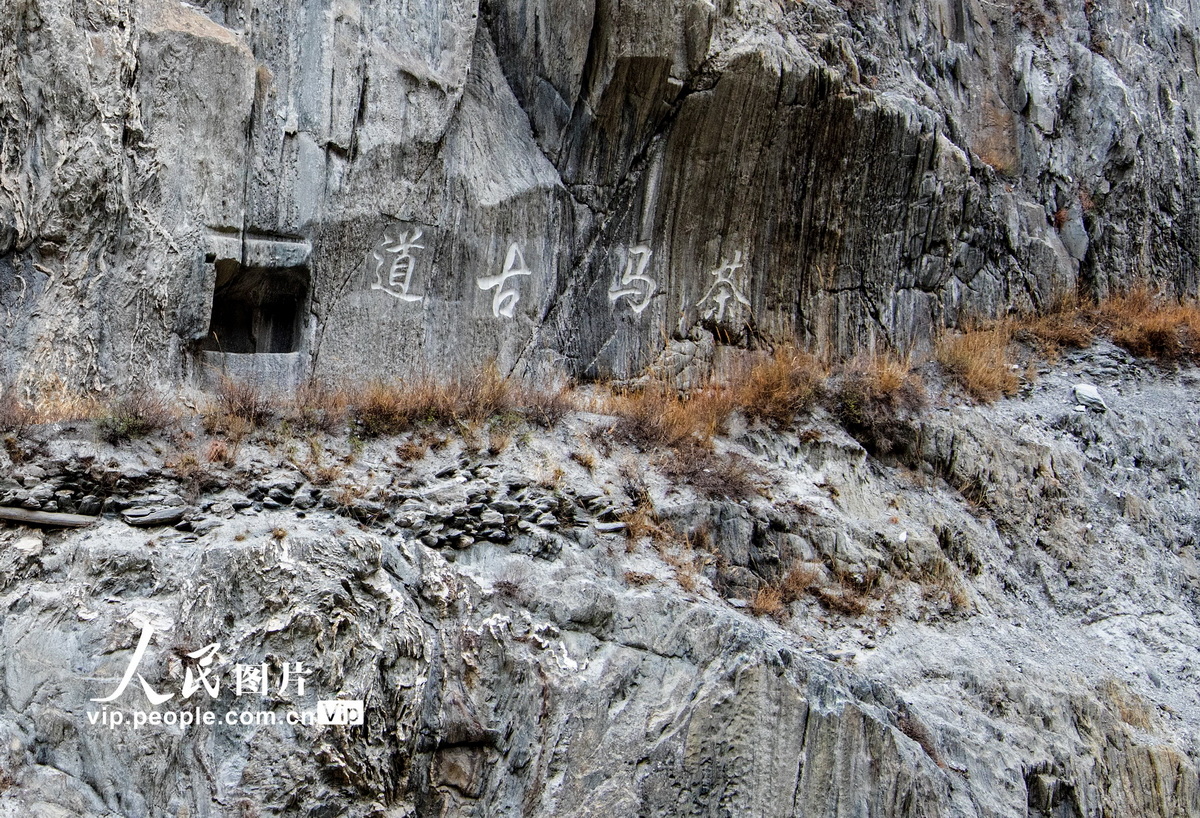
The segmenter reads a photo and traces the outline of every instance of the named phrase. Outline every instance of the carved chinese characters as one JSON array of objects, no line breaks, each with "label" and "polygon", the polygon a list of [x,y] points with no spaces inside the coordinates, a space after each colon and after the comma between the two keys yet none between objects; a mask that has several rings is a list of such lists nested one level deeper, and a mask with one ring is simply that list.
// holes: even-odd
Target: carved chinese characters
[{"label": "carved chinese characters", "polygon": [[[428,260],[426,229],[418,226],[394,226],[387,229],[368,261],[373,278],[369,289],[383,292],[401,302],[420,303],[426,297],[414,290],[429,291],[419,280],[433,269]],[[614,311],[629,310],[636,316],[642,315],[662,289],[659,282],[649,271],[656,251],[645,241],[625,246],[620,267],[613,275],[606,292],[607,300]],[[719,322],[735,320],[735,308],[752,306],[747,293],[749,278],[742,250],[735,250],[732,256],[718,256],[720,263],[708,272],[702,296],[693,306],[701,320]],[[474,278],[476,289],[491,293],[490,307],[493,319],[513,319],[523,294],[524,279],[536,276],[526,259],[526,244],[510,240],[498,271],[488,275],[478,275]],[[497,255],[490,255],[489,265],[497,263]]]},{"label": "carved chinese characters", "polygon": [[521,297],[515,281],[510,287],[506,284],[512,277],[532,275],[532,271],[526,265],[523,254],[516,242],[509,245],[502,272],[497,275],[478,278],[476,282],[480,290],[494,289],[492,304],[492,312],[495,317],[513,318],[515,307]]},{"label": "carved chinese characters", "polygon": [[738,270],[744,268],[741,250],[735,252],[733,260],[724,259],[721,266],[711,272],[714,281],[696,306],[703,310],[701,314],[704,319],[720,322],[724,320],[727,307],[731,299],[749,308],[750,303],[739,286]]},{"label": "carved chinese characters", "polygon": [[608,300],[613,303],[628,297],[628,302],[635,313],[640,315],[647,307],[658,286],[656,281],[645,274],[652,254],[651,248],[642,243],[628,249],[624,270],[620,281],[612,286],[608,292]]},{"label": "carved chinese characters", "polygon": [[425,249],[423,245],[417,244],[424,232],[419,228],[415,228],[410,231],[403,231],[395,238],[391,238],[390,233],[386,232],[380,248],[374,251],[373,255],[376,261],[375,272],[375,280],[370,287],[374,290],[380,290],[402,301],[409,302],[420,302],[424,297],[411,293],[413,275],[415,270],[416,261],[412,254],[413,250]]}]

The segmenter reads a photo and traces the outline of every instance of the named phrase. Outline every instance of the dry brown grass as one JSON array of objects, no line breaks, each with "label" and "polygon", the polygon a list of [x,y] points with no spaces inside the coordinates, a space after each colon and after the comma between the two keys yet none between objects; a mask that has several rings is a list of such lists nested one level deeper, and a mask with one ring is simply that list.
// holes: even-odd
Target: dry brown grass
[{"label": "dry brown grass", "polygon": [[102,414],[103,405],[99,397],[70,389],[58,376],[51,376],[24,390],[19,390],[15,387],[0,387],[0,432],[11,433],[18,437],[24,436],[33,425],[91,420]]},{"label": "dry brown grass", "polygon": [[[367,437],[389,436],[401,433],[418,424],[446,425],[482,422],[495,415],[507,412],[519,412],[523,409],[522,400],[526,395],[515,383],[500,374],[496,367],[490,365],[474,373],[443,382],[428,378],[399,382],[372,382],[348,399],[352,414],[360,431]],[[562,399],[556,397],[540,404],[536,414],[545,421],[551,419],[557,408],[563,406]]]},{"label": "dry brown grass", "polygon": [[818,588],[815,592],[816,597],[822,605],[830,610],[850,616],[857,616],[866,612],[868,607],[867,598],[858,592],[844,588],[840,589]]},{"label": "dry brown grass", "polygon": [[1193,302],[1184,303],[1170,299],[1143,284],[1108,299],[1096,308],[1095,314],[1102,327],[1112,338],[1114,342],[1136,355],[1166,360],[1200,357],[1200,308]]},{"label": "dry brown grass", "polygon": [[293,395],[285,411],[286,419],[299,430],[331,433],[345,427],[351,408],[351,393],[347,389],[338,387],[320,381],[308,381],[300,386]]},{"label": "dry brown grass", "polygon": [[96,430],[101,439],[113,445],[154,434],[176,424],[178,419],[175,411],[162,396],[153,391],[139,389],[110,402],[96,421]]},{"label": "dry brown grass", "polygon": [[1054,358],[1062,348],[1080,349],[1088,346],[1094,341],[1094,333],[1089,319],[1085,311],[1079,306],[1069,305],[1053,309],[1048,313],[1017,319],[1013,328],[1014,337],[1035,342],[1043,354]]},{"label": "dry brown grass", "polygon": [[1019,378],[1013,369],[1014,362],[1009,352],[1012,330],[1008,323],[999,323],[988,328],[970,329],[964,332],[943,336],[936,344],[936,358],[972,396],[981,401],[990,402],[1000,397],[1015,394],[1020,386]]},{"label": "dry brown grass", "polygon": [[645,572],[629,571],[624,572],[624,579],[627,584],[639,587],[655,582],[658,579],[653,575]]},{"label": "dry brown grass", "polygon": [[590,473],[593,472],[597,465],[596,458],[593,452],[581,449],[578,449],[571,452],[569,457]]},{"label": "dry brown grass", "polygon": [[674,451],[660,459],[658,464],[663,474],[677,482],[689,485],[708,497],[719,497],[736,500],[748,499],[758,491],[756,479],[759,473],[751,462],[736,454],[718,454],[700,444],[677,445]]},{"label": "dry brown grass", "polygon": [[310,436],[307,441],[308,445],[308,450],[303,460],[293,455],[290,459],[292,463],[309,481],[318,486],[328,486],[339,480],[344,475],[344,468],[337,463],[325,463],[325,450],[316,436]]},{"label": "dry brown grass", "polygon": [[404,442],[396,446],[396,453],[398,458],[403,462],[412,462],[423,459],[427,454],[429,450],[429,443],[423,438],[418,437]]},{"label": "dry brown grass", "polygon": [[227,466],[232,466],[235,461],[235,451],[227,442],[223,440],[216,439],[209,442],[205,454],[205,460],[210,463],[218,463]]},{"label": "dry brown grass", "polygon": [[926,394],[920,378],[913,372],[908,359],[885,353],[878,353],[852,360],[839,378],[831,399],[831,410],[846,429],[872,454],[886,454],[895,450],[906,434],[909,417],[925,406]]},{"label": "dry brown grass", "polygon": [[926,600],[939,604],[946,604],[952,611],[969,611],[973,606],[969,593],[958,570],[943,557],[936,557],[924,563],[912,578],[921,586],[922,594]]},{"label": "dry brown grass", "polygon": [[753,367],[740,384],[734,386],[733,397],[737,407],[749,419],[760,420],[778,426],[789,426],[796,415],[813,407],[822,396],[827,372],[811,354],[791,348],[780,347],[770,359]]},{"label": "dry brown grass", "polygon": [[666,526],[662,522],[655,513],[652,507],[644,503],[640,503],[632,510],[618,515],[618,520],[624,523],[626,527],[625,532],[629,549],[632,550],[638,542],[648,537],[657,542],[664,542],[672,536],[673,532]]},{"label": "dry brown grass", "polygon": [[824,576],[824,568],[818,563],[796,561],[780,582],[779,589],[785,602],[791,602],[799,600],[808,592],[820,584]]},{"label": "dry brown grass", "polygon": [[600,411],[618,419],[612,430],[614,437],[647,448],[693,445],[707,446],[714,436],[722,432],[734,407],[734,400],[729,390],[717,387],[709,387],[688,395],[683,395],[661,383],[655,383],[641,389],[613,394],[601,402]]},{"label": "dry brown grass", "polygon": [[1200,359],[1200,305],[1171,298],[1142,282],[1097,304],[1085,303],[1072,294],[1060,297],[1042,313],[989,322],[946,335],[937,343],[936,357],[973,397],[984,402],[1017,392],[1020,381],[1013,367],[1012,340],[1034,344],[1037,353],[1053,359],[1062,349],[1088,347],[1098,334],[1106,336],[1135,355],[1163,360]]},{"label": "dry brown grass", "polygon": [[449,388],[427,380],[417,382],[393,383],[379,381],[368,384],[352,397],[352,413],[359,431],[366,437],[384,437],[402,433],[420,421],[445,422],[454,418],[454,400]]},{"label": "dry brown grass", "polygon": [[753,598],[749,603],[749,610],[755,617],[770,616],[777,618],[782,617],[786,609],[782,593],[778,588],[768,585],[760,588]]}]

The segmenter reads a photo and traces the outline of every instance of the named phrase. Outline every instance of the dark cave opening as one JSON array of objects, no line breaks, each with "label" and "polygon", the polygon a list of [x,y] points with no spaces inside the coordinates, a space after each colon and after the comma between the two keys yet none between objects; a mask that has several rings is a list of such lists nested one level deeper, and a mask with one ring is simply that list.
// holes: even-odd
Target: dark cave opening
[{"label": "dark cave opening", "polygon": [[216,277],[209,332],[201,346],[202,350],[226,353],[290,353],[299,351],[303,327],[303,316],[309,291],[309,276],[306,267],[273,268],[244,266],[234,259],[216,260]]}]

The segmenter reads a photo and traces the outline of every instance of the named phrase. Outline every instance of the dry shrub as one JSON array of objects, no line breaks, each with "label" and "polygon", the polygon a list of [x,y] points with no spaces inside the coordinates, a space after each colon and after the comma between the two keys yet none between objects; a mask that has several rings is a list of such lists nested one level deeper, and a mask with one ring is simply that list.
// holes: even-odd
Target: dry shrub
[{"label": "dry shrub", "polygon": [[832,411],[844,427],[872,454],[886,454],[903,447],[897,444],[910,435],[909,417],[925,405],[925,391],[920,379],[912,372],[908,361],[894,356],[877,354],[853,362],[841,376],[832,396]]},{"label": "dry shrub", "polygon": [[544,428],[554,428],[565,416],[576,408],[574,399],[569,389],[565,388],[550,391],[540,390],[534,390],[521,393],[522,412],[530,421]]},{"label": "dry shrub", "polygon": [[1163,296],[1143,284],[1104,301],[1095,311],[1101,324],[1111,335],[1113,341],[1136,355],[1161,359],[1174,359],[1200,356],[1200,307],[1193,303],[1170,302]]},{"label": "dry shrub", "polygon": [[763,586],[757,592],[749,604],[749,610],[756,617],[769,616],[780,618],[786,610],[782,594],[779,589],[772,586]]},{"label": "dry shrub", "polygon": [[664,475],[677,482],[689,485],[708,497],[738,500],[750,498],[758,491],[755,479],[757,473],[751,462],[736,454],[719,455],[697,443],[689,445],[679,444],[669,456],[665,456],[659,464]]},{"label": "dry shrub", "polygon": [[1015,394],[1020,384],[1019,379],[1012,369],[1013,363],[1008,350],[1012,329],[1006,324],[998,324],[988,328],[970,329],[965,332],[940,338],[936,346],[936,358],[976,400],[990,402],[1001,396]]},{"label": "dry shrub", "polygon": [[823,567],[818,563],[812,563],[796,561],[780,583],[780,591],[785,602],[792,602],[801,599],[806,592],[819,585],[824,575]]},{"label": "dry shrub", "polygon": [[219,428],[227,419],[235,419],[243,421],[253,429],[263,426],[269,422],[273,414],[272,402],[257,384],[222,375],[216,389],[216,403],[219,416],[214,422]]},{"label": "dry shrub", "polygon": [[208,473],[207,469],[194,452],[181,452],[177,457],[167,460],[164,465],[173,472],[180,479],[184,481],[202,480]]},{"label": "dry shrub", "polygon": [[848,615],[855,616],[865,613],[868,607],[866,597],[850,589],[844,588],[835,590],[823,588],[819,588],[814,593],[821,604],[828,609],[837,612]]},{"label": "dry shrub", "polygon": [[611,432],[618,438],[645,448],[659,447],[706,446],[722,431],[734,407],[733,397],[728,390],[715,387],[709,387],[684,396],[664,384],[655,383],[638,390],[616,395],[604,402],[603,411],[619,418]]},{"label": "dry shrub", "polygon": [[33,409],[18,397],[13,389],[7,389],[0,392],[0,433],[11,434],[17,438],[24,437],[32,426],[37,423],[37,417]]},{"label": "dry shrub", "polygon": [[826,373],[815,357],[801,351],[781,348],[772,358],[753,367],[742,382],[735,389],[735,400],[738,407],[748,418],[767,422],[777,426],[788,426],[798,413],[811,409],[822,395]]},{"label": "dry shrub", "polygon": [[287,419],[299,430],[333,432],[343,427],[350,412],[351,396],[347,390],[317,381],[308,381],[297,389],[287,410]]},{"label": "dry shrub", "polygon": [[653,575],[648,573],[633,571],[625,571],[624,578],[627,584],[640,587],[656,581],[658,579]]},{"label": "dry shrub", "polygon": [[177,419],[172,409],[162,397],[155,392],[143,390],[137,390],[108,404],[104,412],[96,422],[96,429],[101,439],[112,445],[144,437],[163,430],[175,423]]}]

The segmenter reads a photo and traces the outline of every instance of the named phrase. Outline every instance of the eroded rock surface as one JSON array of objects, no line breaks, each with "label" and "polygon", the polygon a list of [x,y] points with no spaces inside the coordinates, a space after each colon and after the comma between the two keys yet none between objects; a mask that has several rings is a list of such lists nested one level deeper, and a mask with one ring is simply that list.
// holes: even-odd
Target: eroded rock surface
[{"label": "eroded rock surface", "polygon": [[[677,454],[633,449],[607,430],[610,418],[576,412],[551,431],[497,427],[447,439],[421,431],[360,445],[342,438],[268,435],[244,444],[231,467],[189,461],[204,439],[183,434],[110,449],[79,429],[38,429],[0,487],[0,505],[102,515],[97,526],[80,532],[0,528],[0,816],[373,815],[1183,816],[1200,814],[1198,778],[1196,487],[1188,466],[1197,457],[1196,370],[1147,371],[1107,343],[1066,356],[1017,397],[989,407],[962,406],[946,395],[914,423],[909,446],[880,461],[820,415],[787,432],[741,425],[720,439],[704,470],[680,471]],[[267,711],[281,723],[190,727],[92,723],[88,712],[151,710],[137,680],[104,710],[147,625],[155,631],[139,670],[153,691],[177,696],[158,710],[181,709],[182,686],[213,643],[224,686],[215,702],[199,689],[187,703],[219,714]],[[365,702],[363,726],[287,725],[285,716],[336,698]],[[234,664],[268,667],[269,692],[234,695]],[[1077,411],[1072,387],[1094,383],[1109,411]],[[305,692],[277,690],[283,667],[300,661],[307,672]],[[135,528],[124,521],[169,511],[174,527]],[[790,591],[774,608],[765,603],[764,588]]]},{"label": "eroded rock surface", "polygon": [[921,345],[935,328],[962,315],[1041,307],[1063,292],[1103,293],[1142,276],[1188,294],[1196,291],[1196,15],[1188,6],[1123,4],[868,2],[443,0],[395,5],[303,0],[281,4],[8,0],[0,27],[0,118],[5,136],[0,162],[0,373],[6,381],[96,386],[139,378],[172,381],[222,370],[288,384],[306,376],[391,376],[497,360],[503,370],[531,376],[635,376],[669,349],[697,351],[691,370],[708,375],[720,349],[785,338],[846,353],[876,341]]}]

